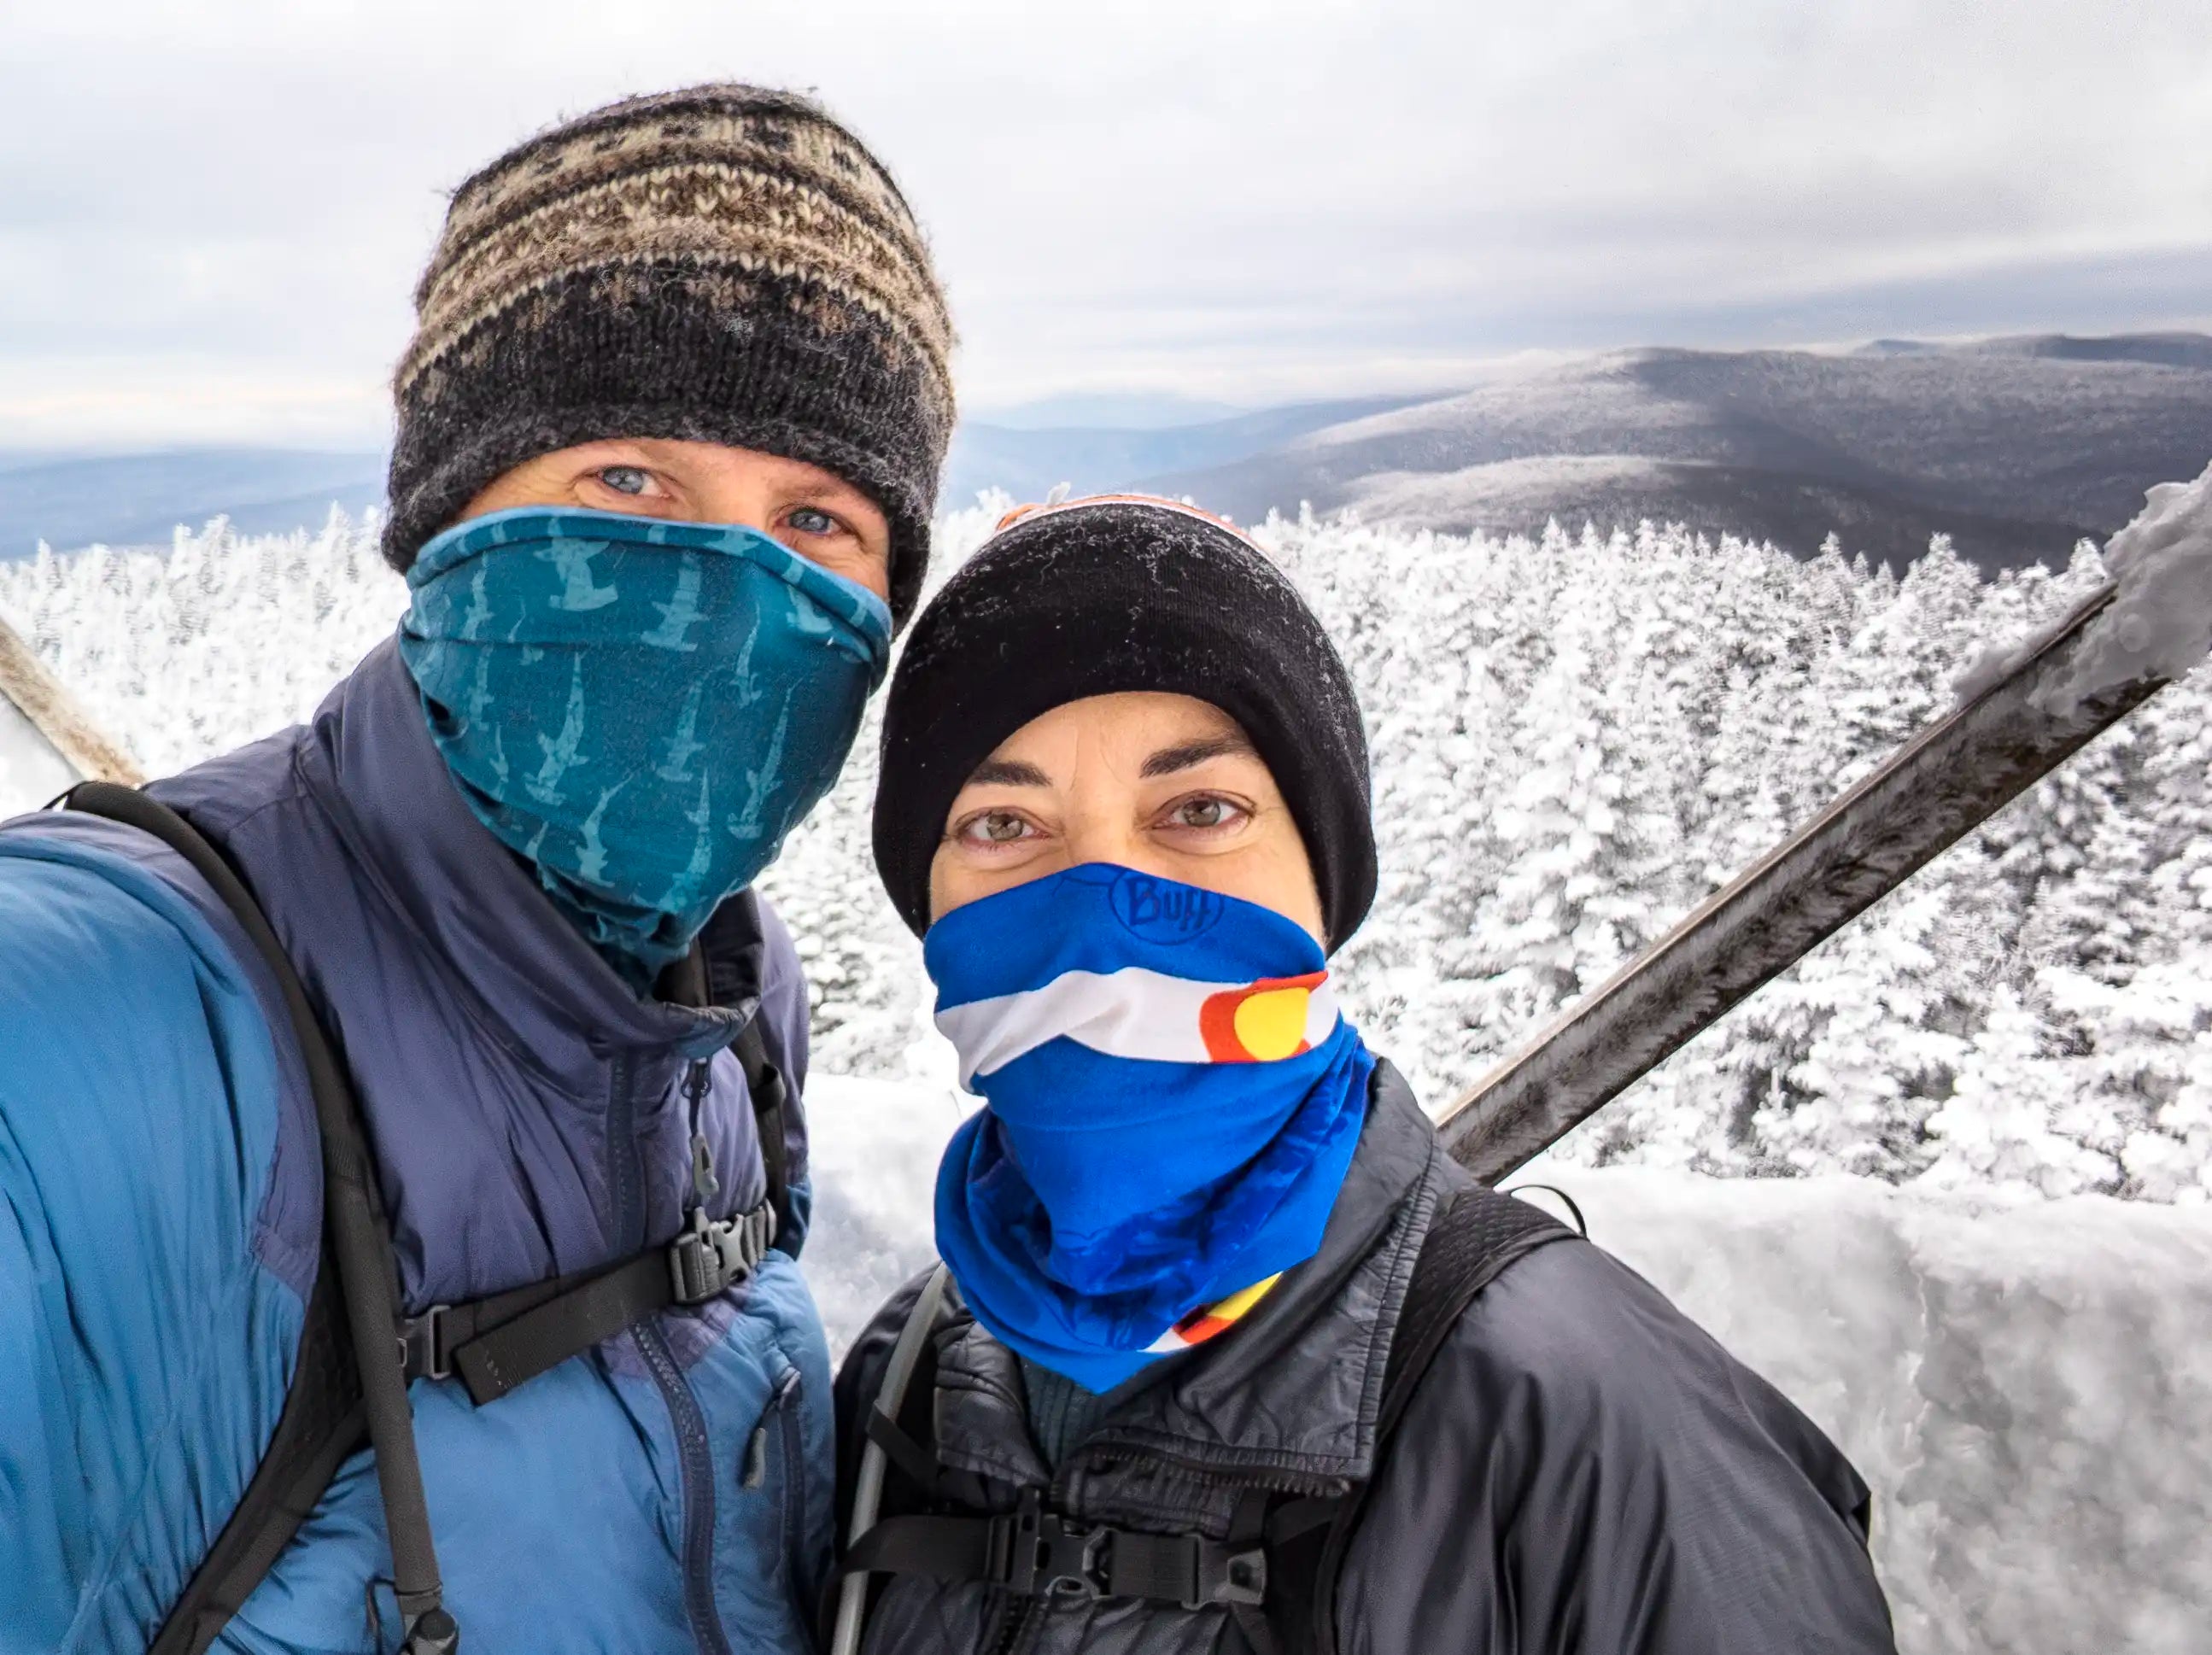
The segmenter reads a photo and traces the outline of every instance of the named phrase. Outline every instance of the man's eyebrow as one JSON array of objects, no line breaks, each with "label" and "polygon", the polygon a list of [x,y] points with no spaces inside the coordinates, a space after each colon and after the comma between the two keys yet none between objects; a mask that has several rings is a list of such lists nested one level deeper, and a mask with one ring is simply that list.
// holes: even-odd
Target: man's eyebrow
[{"label": "man's eyebrow", "polygon": [[1038,767],[1026,762],[991,759],[981,763],[967,779],[966,785],[991,785],[1043,787],[1050,785],[1049,779]]},{"label": "man's eyebrow", "polygon": [[1139,773],[1146,779],[1164,777],[1195,767],[1214,758],[1234,755],[1256,755],[1251,742],[1240,731],[1200,738],[1156,751],[1146,759]]}]

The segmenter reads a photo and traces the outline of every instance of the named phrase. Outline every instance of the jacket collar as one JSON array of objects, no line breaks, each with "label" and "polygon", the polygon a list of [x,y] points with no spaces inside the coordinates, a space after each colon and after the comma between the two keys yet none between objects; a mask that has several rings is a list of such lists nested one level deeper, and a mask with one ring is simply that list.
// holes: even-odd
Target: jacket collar
[{"label": "jacket collar", "polygon": [[[1378,1062],[1360,1142],[1316,1257],[1291,1270],[1245,1319],[1202,1348],[1152,1366],[1115,1396],[1111,1411],[1084,1447],[1157,1454],[1231,1478],[1333,1485],[1370,1476],[1388,1353],[1413,1265],[1443,1185],[1442,1155],[1432,1127],[1401,1075],[1386,1062]],[[938,1451],[947,1464],[1018,1483],[1043,1481],[1043,1467],[1028,1438],[1018,1369],[1012,1355],[961,1309],[962,1325],[945,1334],[938,1366]]]},{"label": "jacket collar", "polygon": [[637,995],[592,949],[539,890],[529,873],[470,812],[430,737],[417,692],[392,640],[386,640],[331,692],[315,716],[300,754],[299,773],[359,868],[428,947],[448,961],[483,1017],[505,1031],[518,1052],[551,1058],[555,1070],[567,1070],[580,1042],[592,1057],[705,1055],[727,1044],[752,1008],[694,1008]]}]

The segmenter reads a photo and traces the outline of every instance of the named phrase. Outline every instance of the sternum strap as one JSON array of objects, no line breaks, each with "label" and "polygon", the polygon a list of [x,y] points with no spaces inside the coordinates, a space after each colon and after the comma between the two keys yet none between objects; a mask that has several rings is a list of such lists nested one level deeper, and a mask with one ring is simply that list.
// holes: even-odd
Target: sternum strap
[{"label": "sternum strap", "polygon": [[773,1242],[777,1226],[774,1203],[768,1203],[732,1219],[710,1222],[699,1215],[678,1240],[604,1270],[557,1277],[471,1302],[434,1306],[421,1315],[401,1319],[397,1329],[399,1361],[407,1379],[459,1377],[477,1406],[499,1399],[521,1384],[670,1306],[703,1303],[752,1273]]},{"label": "sternum strap", "polygon": [[1159,1535],[1103,1525],[1082,1525],[1042,1510],[1032,1490],[1015,1513],[997,1517],[902,1516],[880,1519],[854,1543],[842,1565],[845,1574],[875,1572],[917,1574],[949,1581],[976,1580],[1025,1596],[1139,1599],[1196,1609],[1208,1604],[1257,1605],[1267,1595],[1267,1562],[1263,1547],[1215,1542],[1195,1535]]}]

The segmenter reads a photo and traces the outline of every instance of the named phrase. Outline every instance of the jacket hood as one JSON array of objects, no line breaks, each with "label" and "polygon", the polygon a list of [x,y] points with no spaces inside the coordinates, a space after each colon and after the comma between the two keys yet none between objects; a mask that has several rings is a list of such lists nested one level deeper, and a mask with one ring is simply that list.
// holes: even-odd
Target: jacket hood
[{"label": "jacket hood", "polygon": [[[702,937],[710,1006],[640,997],[589,946],[467,808],[433,744],[411,677],[387,641],[333,690],[309,724],[216,759],[152,788],[226,849],[261,902],[356,1081],[386,1193],[407,1306],[469,1300],[552,1275],[596,1268],[669,1240],[680,1226],[692,1179],[686,1064],[710,1064],[698,1120],[719,1176],[710,1216],[745,1209],[762,1199],[765,1179],[750,1098],[729,1043],[750,1017],[763,1015],[764,1040],[794,1100],[805,1080],[806,1000],[789,937],[750,891],[723,905]],[[788,1169],[794,1185],[805,1179],[805,1136],[796,1106],[787,1110]],[[796,1209],[786,1250],[797,1252],[805,1212]]]},{"label": "jacket hood", "polygon": [[430,737],[416,690],[392,640],[386,640],[333,689],[316,714],[298,756],[299,774],[364,877],[374,882],[427,948],[450,961],[484,1020],[519,1056],[554,1054],[579,1040],[603,1056],[623,1050],[701,1056],[727,1043],[750,1009],[690,1008],[635,994],[538,889],[530,873],[471,813]]}]

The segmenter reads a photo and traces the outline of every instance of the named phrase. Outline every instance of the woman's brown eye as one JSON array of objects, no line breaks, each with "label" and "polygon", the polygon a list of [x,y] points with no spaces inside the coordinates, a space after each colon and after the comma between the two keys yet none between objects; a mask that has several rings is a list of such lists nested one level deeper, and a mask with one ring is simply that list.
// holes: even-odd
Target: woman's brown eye
[{"label": "woman's brown eye", "polygon": [[969,820],[961,831],[960,836],[971,840],[995,844],[1013,843],[1026,836],[1028,823],[1017,814],[1005,812],[988,812]]},{"label": "woman's brown eye", "polygon": [[1202,828],[1221,826],[1228,816],[1230,808],[1224,801],[1216,798],[1205,798],[1188,802],[1178,810],[1178,817],[1183,826]]}]

